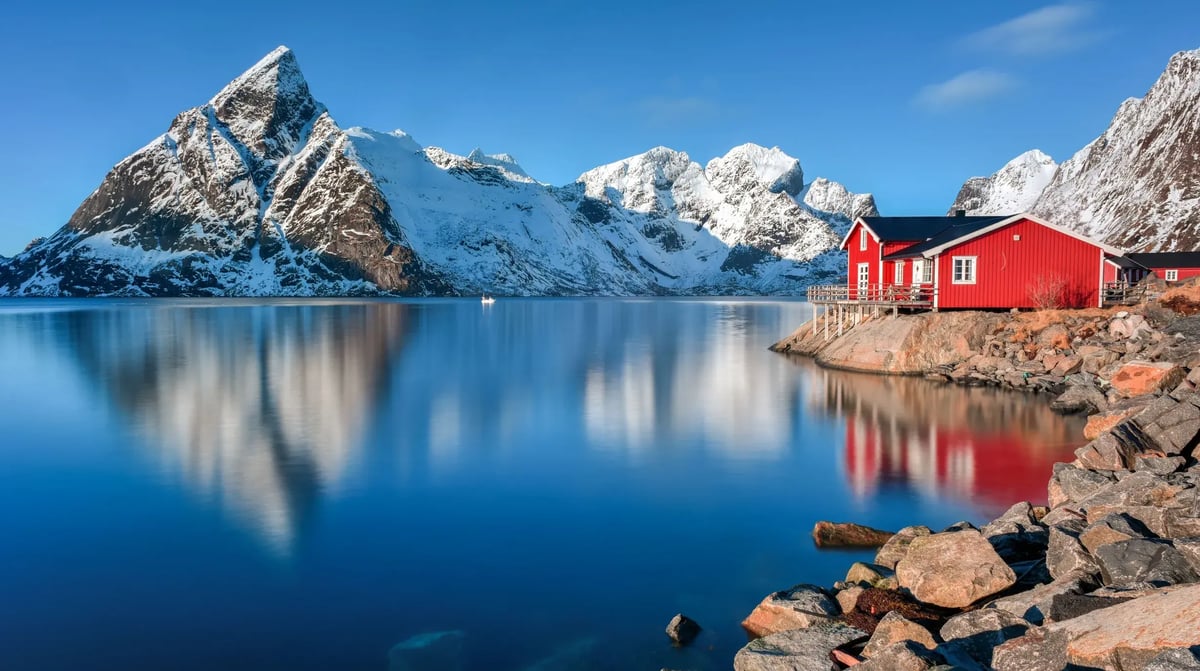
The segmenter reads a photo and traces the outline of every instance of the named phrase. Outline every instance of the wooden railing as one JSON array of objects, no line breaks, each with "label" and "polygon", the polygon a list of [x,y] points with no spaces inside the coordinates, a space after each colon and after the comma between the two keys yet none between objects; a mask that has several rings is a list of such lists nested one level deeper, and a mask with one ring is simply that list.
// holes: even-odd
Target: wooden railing
[{"label": "wooden railing", "polygon": [[821,285],[809,287],[807,291],[807,298],[809,302],[816,304],[861,303],[888,305],[932,305],[936,292],[934,286],[926,284],[916,285],[875,284],[849,285]]},{"label": "wooden railing", "polygon": [[1104,284],[1103,298],[1103,302],[1110,305],[1133,304],[1140,302],[1145,296],[1145,285],[1141,284],[1131,284],[1128,282],[1110,282]]}]

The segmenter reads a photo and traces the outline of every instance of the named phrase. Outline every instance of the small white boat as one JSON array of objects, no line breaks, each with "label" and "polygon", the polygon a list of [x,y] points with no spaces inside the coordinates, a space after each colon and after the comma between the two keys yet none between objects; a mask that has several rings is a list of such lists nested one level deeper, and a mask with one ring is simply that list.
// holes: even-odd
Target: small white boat
[{"label": "small white boat", "polygon": [[481,299],[482,304],[489,305],[495,303],[495,299],[492,297],[487,295],[483,295]]}]

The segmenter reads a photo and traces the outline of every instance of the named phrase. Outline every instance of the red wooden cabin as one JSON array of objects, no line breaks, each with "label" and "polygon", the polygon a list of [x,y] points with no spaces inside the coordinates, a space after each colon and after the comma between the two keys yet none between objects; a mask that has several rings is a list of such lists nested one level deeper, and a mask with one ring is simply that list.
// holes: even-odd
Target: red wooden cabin
[{"label": "red wooden cabin", "polygon": [[1105,255],[1122,256],[1121,251],[1028,214],[996,216],[966,216],[961,213],[947,217],[861,217],[855,220],[841,246],[849,255],[848,285],[844,293],[849,301],[884,303],[893,301],[942,309],[996,309],[1053,307],[1086,307],[1103,305]]},{"label": "red wooden cabin", "polygon": [[1193,277],[1200,276],[1200,252],[1160,252],[1156,253],[1127,253],[1124,258],[1167,282],[1182,281]]}]

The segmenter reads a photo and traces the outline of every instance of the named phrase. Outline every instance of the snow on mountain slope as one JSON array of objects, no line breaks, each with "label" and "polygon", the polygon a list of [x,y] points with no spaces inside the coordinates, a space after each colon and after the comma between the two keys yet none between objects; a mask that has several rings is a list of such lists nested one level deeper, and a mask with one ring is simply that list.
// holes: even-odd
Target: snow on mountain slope
[{"label": "snow on mountain slope", "polygon": [[961,188],[948,213],[952,215],[958,210],[965,210],[968,215],[982,215],[1005,214],[1030,211],[1059,168],[1051,157],[1038,150],[1034,149],[1015,158],[989,177],[971,177]]},{"label": "snow on mountain slope", "polygon": [[62,229],[0,265],[0,295],[139,295],[530,294],[797,293],[810,283],[841,275],[843,259],[834,249],[851,218],[874,211],[873,199],[823,179],[806,186],[799,162],[778,149],[745,144],[702,167],[683,154],[663,147],[586,172],[575,184],[554,188],[535,181],[507,154],[459,156],[435,147],[423,148],[403,131],[342,130],[311,94],[292,52],[281,46],[228,85],[207,104],[178,114],[167,132],[117,165]]},{"label": "snow on mountain slope", "polygon": [[1143,99],[1130,99],[1121,105],[1105,133],[1063,164],[1034,207],[1034,212],[1114,245],[1140,251],[1189,250],[1200,248],[1200,50],[1177,53]]},{"label": "snow on mountain slope", "polygon": [[965,209],[970,214],[999,214],[1025,210],[1113,245],[1135,251],[1200,250],[1200,50],[1177,53],[1143,99],[1127,99],[1117,111],[1105,133],[1056,168],[1052,160],[1036,150],[1020,155],[991,177],[970,179],[963,186],[950,210]]}]

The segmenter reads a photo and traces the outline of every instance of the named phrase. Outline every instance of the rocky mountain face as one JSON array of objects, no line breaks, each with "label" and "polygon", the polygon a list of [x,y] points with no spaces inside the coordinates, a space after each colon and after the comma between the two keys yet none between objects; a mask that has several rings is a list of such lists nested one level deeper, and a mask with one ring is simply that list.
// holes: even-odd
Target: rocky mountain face
[{"label": "rocky mountain face", "polygon": [[[1023,209],[1108,243],[1134,251],[1200,250],[1200,50],[1177,53],[1144,98],[1124,101],[1104,133],[1054,170],[1049,159],[1030,158],[1034,151],[1020,156],[990,178],[972,178],[962,188],[953,208],[967,209],[971,214],[1000,214]],[[1009,207],[1029,201],[1030,207]],[[1039,187],[1051,171],[1054,176]],[[1036,202],[1028,200],[1036,192]]]},{"label": "rocky mountain face", "polygon": [[845,261],[834,249],[855,215],[876,213],[873,199],[821,178],[807,185],[798,161],[777,150],[746,144],[702,166],[683,153],[661,148],[586,172],[574,183],[556,188],[533,180],[510,155],[475,151],[466,157],[419,144],[402,131],[385,133],[363,128],[342,129],[311,94],[292,52],[281,46],[202,106],[180,113],[162,135],[115,166],[62,229],[10,259],[0,259],[0,295],[442,295],[492,293],[515,295],[797,293],[809,284],[842,275]]},{"label": "rocky mountain face", "polygon": [[952,215],[959,210],[964,210],[970,215],[1017,213],[1031,210],[1056,173],[1058,166],[1051,157],[1035,149],[1020,155],[989,177],[972,177],[963,185],[948,213]]}]

